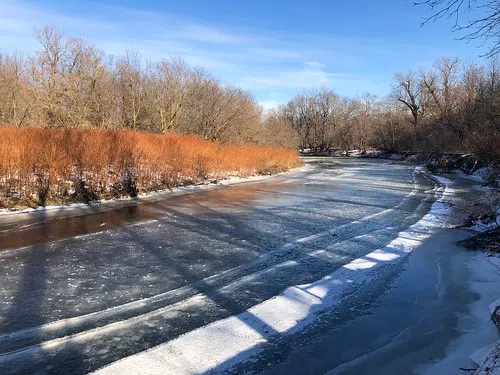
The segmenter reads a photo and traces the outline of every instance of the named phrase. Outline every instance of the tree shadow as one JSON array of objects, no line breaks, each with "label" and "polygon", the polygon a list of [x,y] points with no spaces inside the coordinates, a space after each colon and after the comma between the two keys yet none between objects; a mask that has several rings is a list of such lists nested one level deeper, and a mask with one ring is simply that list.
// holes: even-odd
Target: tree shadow
[{"label": "tree shadow", "polygon": [[[16,289],[4,314],[2,314],[1,333],[5,334],[29,327],[38,327],[48,322],[51,306],[51,301],[55,296],[46,293],[50,282],[49,259],[51,249],[46,243],[21,249],[18,256],[22,259],[23,267],[19,273]],[[36,373],[57,374],[66,374],[68,371],[59,371],[58,367],[61,362],[71,360],[71,373],[79,374],[83,364],[81,354],[77,349],[73,348],[70,353],[66,353],[65,358],[61,358],[56,354],[41,368],[35,365],[37,361],[36,354],[24,356],[19,360],[5,362],[0,361],[1,372],[5,374],[26,374],[31,372],[36,368]],[[11,348],[1,346],[1,356],[10,354]],[[37,341],[44,341],[42,336],[31,338]]]},{"label": "tree shadow", "polygon": [[[374,294],[367,295],[364,300],[356,291],[356,287],[349,284],[339,297],[339,301],[343,301],[347,298],[352,298],[342,315],[344,320],[339,319],[334,311],[328,305],[322,308],[317,305],[309,306],[310,310],[307,316],[298,320],[286,330],[279,332],[261,332],[262,338],[260,342],[242,351],[236,353],[231,357],[227,358],[214,367],[202,373],[203,375],[225,373],[229,374],[254,373],[254,369],[259,369],[259,362],[261,354],[260,370],[265,369],[269,372],[271,365],[286,357],[286,348],[294,342],[287,343],[286,338],[292,340],[295,335],[300,336],[312,328],[317,331],[326,329],[333,330],[332,324],[335,326],[343,324],[363,312],[356,311],[348,306],[356,306],[356,300],[363,310],[381,295]],[[320,295],[312,292],[315,282],[311,285],[292,286],[280,294],[290,301],[294,301],[299,304],[303,303],[300,297],[301,292],[318,301],[328,301],[331,290],[326,293],[322,289]],[[395,277],[401,271],[398,265],[393,269],[382,264],[379,277],[387,282]],[[377,263],[384,263],[384,260],[377,260],[362,256],[361,260]],[[349,279],[344,280],[338,279],[339,284],[351,283]],[[380,286],[385,283],[376,283],[375,289],[385,290]],[[244,314],[240,314],[236,318],[242,321],[245,320]],[[345,263],[352,261],[355,257],[349,256]],[[312,322],[317,320],[319,329]],[[352,269],[354,274],[362,270]],[[302,371],[308,371],[305,363]],[[292,288],[296,290],[297,294],[292,293]],[[323,315],[327,316],[324,318],[318,318]],[[272,323],[263,322],[268,325]]]}]

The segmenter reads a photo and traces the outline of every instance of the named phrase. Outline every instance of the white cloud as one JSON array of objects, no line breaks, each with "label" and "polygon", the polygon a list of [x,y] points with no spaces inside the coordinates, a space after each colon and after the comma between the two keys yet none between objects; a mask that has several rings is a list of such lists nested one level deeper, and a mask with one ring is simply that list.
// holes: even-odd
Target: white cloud
[{"label": "white cloud", "polygon": [[24,35],[32,35],[33,27],[38,26],[42,26],[45,24],[52,24],[61,30],[66,28],[74,30],[97,31],[103,32],[112,28],[111,22],[105,22],[90,18],[76,17],[42,7],[20,2],[14,2],[7,0],[0,0],[1,13],[0,14],[0,31]]},{"label": "white cloud", "polygon": [[322,69],[325,65],[322,63],[315,61],[308,61],[304,63],[306,64],[305,65],[310,68],[315,69]]},{"label": "white cloud", "polygon": [[258,103],[264,110],[264,114],[268,113],[269,112],[274,109],[276,109],[283,103],[279,103],[278,101],[271,99],[269,100],[259,101]]},{"label": "white cloud", "polygon": [[215,28],[209,27],[203,25],[193,24],[188,24],[183,27],[179,33],[181,37],[188,39],[199,41],[212,43],[219,44],[240,44],[249,42],[247,38],[224,32]]}]

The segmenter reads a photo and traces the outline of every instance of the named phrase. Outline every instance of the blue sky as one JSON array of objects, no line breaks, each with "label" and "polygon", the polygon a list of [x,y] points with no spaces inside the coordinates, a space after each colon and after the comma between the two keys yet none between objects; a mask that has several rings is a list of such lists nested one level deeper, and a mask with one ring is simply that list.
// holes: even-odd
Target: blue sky
[{"label": "blue sky", "polygon": [[399,71],[431,66],[434,60],[443,56],[457,56],[469,61],[477,60],[486,49],[454,39],[458,36],[450,31],[451,20],[420,26],[423,17],[429,14],[427,8],[414,6],[412,0],[352,0],[348,1],[298,0],[253,1],[235,0],[196,1],[192,0],[120,1],[22,1],[0,0],[0,52],[31,52],[38,47],[33,35],[33,26],[53,25],[68,35],[83,38],[110,54],[120,55],[128,48],[138,49],[145,59],[156,60],[171,56],[181,56],[194,66],[203,67],[224,82],[238,85],[253,92],[258,101],[267,108],[285,102],[298,92],[312,88],[329,87],[341,95],[355,96],[368,92],[383,96],[389,92],[394,74]]}]

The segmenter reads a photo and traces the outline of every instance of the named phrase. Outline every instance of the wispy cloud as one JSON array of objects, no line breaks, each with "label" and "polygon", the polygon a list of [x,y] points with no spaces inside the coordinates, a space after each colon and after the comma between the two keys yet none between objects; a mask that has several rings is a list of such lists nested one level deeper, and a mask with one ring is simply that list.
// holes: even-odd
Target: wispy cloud
[{"label": "wispy cloud", "polygon": [[291,61],[298,59],[302,56],[300,52],[293,48],[288,49],[282,48],[269,48],[258,47],[256,48],[249,48],[248,52],[255,55],[264,57],[269,59],[282,60],[286,60]]},{"label": "wispy cloud", "polygon": [[208,24],[203,21],[174,14],[93,3],[92,9],[73,11],[63,5],[56,8],[24,1],[0,0],[0,52],[11,52],[17,49],[29,53],[37,46],[33,38],[33,26],[52,25],[65,31],[67,35],[84,38],[108,53],[118,55],[130,48],[137,49],[145,59],[158,60],[165,57],[176,56],[183,57],[192,65],[205,68],[225,82],[239,85],[254,92],[265,108],[272,108],[291,97],[298,91],[319,87],[331,87],[350,94],[372,89],[382,91],[386,89],[378,79],[371,80],[368,76],[354,76],[353,71],[369,64],[360,52],[360,48],[376,48],[373,43],[361,40],[343,40],[329,35],[295,35],[289,31],[278,32],[252,28],[240,29]]},{"label": "wispy cloud", "polygon": [[71,30],[85,30],[88,32],[96,31],[105,32],[113,27],[113,24],[107,21],[102,21],[85,17],[73,16],[40,6],[30,4],[16,1],[4,0],[0,0],[0,5],[1,9],[0,16],[0,31],[16,34],[31,35],[34,26],[40,26],[44,24],[53,24],[59,28]]},{"label": "wispy cloud", "polygon": [[322,69],[324,66],[324,64],[316,61],[308,61],[304,63],[306,66],[312,69]]},{"label": "wispy cloud", "polygon": [[302,68],[298,69],[282,69],[268,72],[258,75],[247,75],[240,78],[239,84],[250,89],[274,89],[278,87],[285,87],[293,89],[306,89],[329,86],[333,84],[335,79],[344,79],[350,77],[348,73],[330,72],[326,70],[324,64],[318,63],[304,62]]},{"label": "wispy cloud", "polygon": [[189,39],[197,41],[207,42],[217,44],[244,44],[249,42],[252,40],[250,38],[227,33],[215,28],[202,25],[192,24],[187,24],[182,27],[178,35],[186,39]]}]

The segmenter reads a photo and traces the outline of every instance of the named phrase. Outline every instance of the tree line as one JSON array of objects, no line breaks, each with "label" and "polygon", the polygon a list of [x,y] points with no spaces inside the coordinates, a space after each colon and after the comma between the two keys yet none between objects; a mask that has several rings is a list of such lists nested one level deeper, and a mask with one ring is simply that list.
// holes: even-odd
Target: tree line
[{"label": "tree line", "polygon": [[207,140],[236,143],[249,143],[268,146],[296,147],[296,137],[291,129],[280,127],[280,123],[265,124],[262,120],[262,109],[250,93],[233,86],[223,84],[203,70],[190,67],[184,60],[177,58],[164,59],[158,62],[143,61],[137,51],[128,51],[121,57],[109,56],[81,39],[66,37],[52,27],[47,26],[34,30],[41,47],[32,56],[24,57],[18,54],[0,55],[0,123],[15,127],[74,128],[82,127],[112,129],[117,128],[158,133],[175,132],[198,135]]},{"label": "tree line", "polygon": [[174,132],[198,135],[207,140],[225,143],[246,143],[268,146],[281,146],[319,151],[378,148],[401,151],[444,152],[472,152],[498,158],[500,150],[500,66],[495,59],[483,65],[464,63],[455,58],[443,58],[435,62],[432,68],[395,74],[391,93],[384,98],[368,94],[355,98],[341,97],[329,88],[307,91],[297,95],[286,104],[265,114],[251,94],[237,87],[224,84],[201,69],[192,68],[182,59],[172,58],[154,62],[143,61],[137,51],[127,51],[124,56],[112,57],[82,40],[66,37],[49,25],[35,31],[41,47],[32,56],[24,57],[17,54],[0,55],[0,124],[16,127],[121,129],[159,133]]},{"label": "tree line", "polygon": [[461,63],[457,58],[442,58],[434,63],[433,68],[395,74],[392,91],[388,96],[381,98],[368,94],[358,98],[342,98],[329,89],[308,91],[296,96],[285,105],[270,114],[273,121],[287,124],[295,130],[299,137],[300,148],[316,151],[359,149],[363,151],[370,147],[392,150],[422,152],[478,153],[490,157],[500,157],[500,65],[494,60],[485,65]]}]

